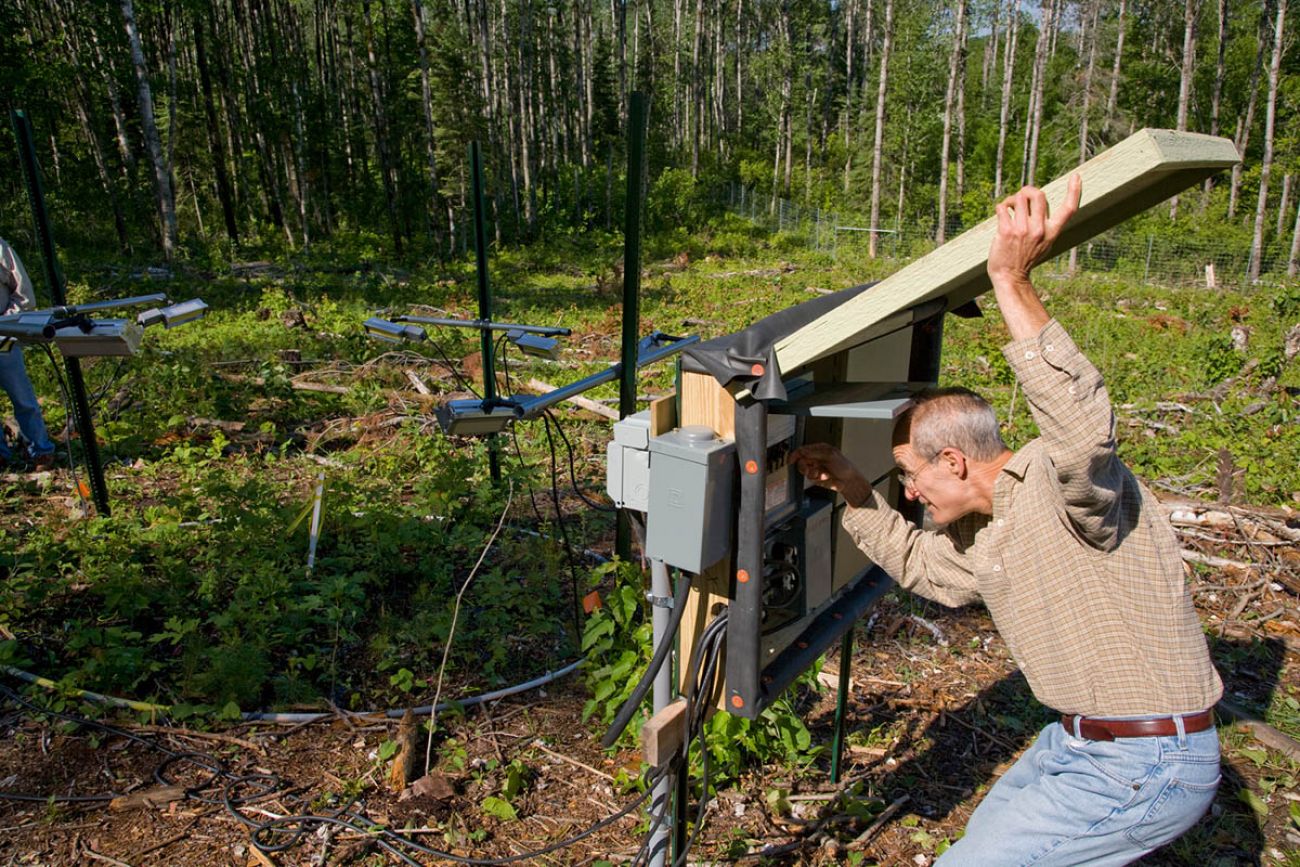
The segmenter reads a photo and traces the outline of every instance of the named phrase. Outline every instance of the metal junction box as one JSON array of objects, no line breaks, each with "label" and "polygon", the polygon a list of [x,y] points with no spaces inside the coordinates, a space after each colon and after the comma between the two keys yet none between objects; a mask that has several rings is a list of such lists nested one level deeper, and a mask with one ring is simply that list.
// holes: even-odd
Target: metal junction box
[{"label": "metal junction box", "polygon": [[649,439],[650,411],[642,411],[616,422],[613,426],[614,438],[607,446],[607,492],[617,507],[635,511],[645,512],[649,509],[650,467]]},{"label": "metal junction box", "polygon": [[732,535],[735,447],[732,441],[719,439],[711,428],[701,425],[684,427],[651,439],[648,446],[655,479],[650,489],[646,549],[647,555],[689,572],[698,574],[730,553]]}]

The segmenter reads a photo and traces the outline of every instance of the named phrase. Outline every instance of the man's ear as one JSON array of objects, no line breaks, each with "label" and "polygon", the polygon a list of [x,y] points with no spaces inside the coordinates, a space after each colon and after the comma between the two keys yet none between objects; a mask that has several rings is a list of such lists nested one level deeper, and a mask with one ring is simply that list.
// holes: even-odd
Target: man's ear
[{"label": "man's ear", "polygon": [[936,461],[947,475],[956,479],[965,480],[969,473],[968,460],[962,451],[954,447],[945,447],[938,455]]}]

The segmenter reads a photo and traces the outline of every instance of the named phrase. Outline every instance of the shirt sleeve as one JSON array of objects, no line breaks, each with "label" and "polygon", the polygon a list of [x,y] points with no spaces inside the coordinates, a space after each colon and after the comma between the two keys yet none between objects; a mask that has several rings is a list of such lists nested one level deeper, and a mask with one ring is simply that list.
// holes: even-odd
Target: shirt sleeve
[{"label": "shirt sleeve", "polygon": [[11,291],[6,310],[0,312],[6,314],[33,308],[35,296],[32,282],[20,258],[7,242],[0,238],[0,266],[6,269],[10,274],[13,287]]},{"label": "shirt sleeve", "polygon": [[905,589],[950,607],[956,607],[978,601],[980,596],[968,554],[958,548],[953,537],[944,532],[919,529],[890,506],[878,492],[872,491],[869,501],[859,508],[846,507],[842,523],[858,547]]},{"label": "shirt sleeve", "polygon": [[1117,454],[1114,413],[1100,372],[1080,351],[1059,322],[1052,318],[1036,336],[1012,342],[1002,349],[1019,381],[1040,431],[1040,440],[1054,468],[1070,520],[1086,541],[1103,550],[1112,550],[1119,541],[1117,507],[1120,501],[1126,474]]}]

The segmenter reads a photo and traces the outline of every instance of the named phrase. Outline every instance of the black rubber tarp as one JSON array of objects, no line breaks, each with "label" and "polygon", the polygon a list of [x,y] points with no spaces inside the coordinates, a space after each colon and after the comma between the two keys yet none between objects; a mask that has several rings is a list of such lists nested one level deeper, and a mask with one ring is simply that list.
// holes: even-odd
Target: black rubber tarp
[{"label": "black rubber tarp", "polygon": [[772,314],[739,331],[697,344],[683,350],[682,370],[712,375],[722,386],[728,386],[734,381],[743,382],[757,400],[784,400],[787,395],[777,361],[775,347],[779,341],[875,285],[871,282],[817,298]]}]

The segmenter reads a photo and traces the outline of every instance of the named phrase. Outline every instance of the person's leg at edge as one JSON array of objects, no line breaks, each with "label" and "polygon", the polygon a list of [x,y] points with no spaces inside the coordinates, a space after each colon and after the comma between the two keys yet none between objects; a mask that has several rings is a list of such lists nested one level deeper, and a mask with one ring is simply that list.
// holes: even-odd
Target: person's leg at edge
[{"label": "person's leg at edge", "polygon": [[[936,861],[936,867],[1014,867],[1018,865],[1124,865],[1178,837],[1198,821],[1213,800],[1219,776],[1218,739],[1213,729],[1181,737],[1124,739],[1106,743],[1075,738],[1056,723],[1044,730],[1036,743],[988,794],[998,800],[980,806],[972,816],[965,835]],[[1032,767],[1018,770],[1028,760]]]},{"label": "person's leg at edge", "polygon": [[[34,389],[26,370],[20,346],[15,346],[8,352],[0,353],[0,387],[5,391],[13,405],[15,417],[22,433],[31,445],[31,452],[34,457],[53,454],[55,447],[48,433]],[[0,451],[0,457],[9,457],[9,451],[6,444]]]}]

